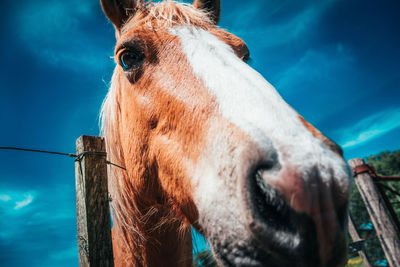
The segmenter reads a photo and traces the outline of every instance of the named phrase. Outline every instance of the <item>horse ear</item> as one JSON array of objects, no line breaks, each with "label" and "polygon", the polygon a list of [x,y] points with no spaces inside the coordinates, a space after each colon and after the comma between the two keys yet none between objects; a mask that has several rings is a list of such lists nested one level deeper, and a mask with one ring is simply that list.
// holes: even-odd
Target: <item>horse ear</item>
[{"label": "horse ear", "polygon": [[203,9],[208,12],[211,16],[211,18],[214,22],[216,24],[218,23],[220,16],[220,0],[194,0],[193,6],[200,9]]},{"label": "horse ear", "polygon": [[104,12],[108,18],[114,25],[116,29],[116,30],[120,30],[122,26],[127,20],[135,11],[136,5],[135,0],[99,0],[101,1],[101,5]]}]

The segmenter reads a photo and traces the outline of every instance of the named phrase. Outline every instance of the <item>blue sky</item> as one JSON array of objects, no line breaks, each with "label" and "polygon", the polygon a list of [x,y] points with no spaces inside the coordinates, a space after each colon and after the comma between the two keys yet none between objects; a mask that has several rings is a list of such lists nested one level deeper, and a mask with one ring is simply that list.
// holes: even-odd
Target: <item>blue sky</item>
[{"label": "blue sky", "polygon": [[[326,0],[322,1],[254,0],[245,2],[236,0],[222,0],[222,14],[220,25],[244,39],[250,48],[253,66],[273,84],[289,104],[320,130],[343,146],[346,158],[363,157],[385,150],[400,150],[400,36],[399,1]],[[35,0],[15,1],[4,1],[0,27],[0,56],[2,60],[0,76],[0,119],[2,123],[0,134],[0,146],[16,146],[68,152],[74,152],[76,138],[83,134],[98,135],[98,115],[114,65],[112,58],[114,41],[113,27],[104,17],[97,0]],[[73,159],[39,154],[0,151],[0,266],[77,266],[75,198]]]}]

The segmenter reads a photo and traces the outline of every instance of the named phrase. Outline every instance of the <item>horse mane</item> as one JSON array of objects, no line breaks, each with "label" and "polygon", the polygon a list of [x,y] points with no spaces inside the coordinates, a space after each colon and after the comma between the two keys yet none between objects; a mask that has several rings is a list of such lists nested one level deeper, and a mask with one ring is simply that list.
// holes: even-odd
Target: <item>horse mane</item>
[{"label": "horse mane", "polygon": [[[125,240],[126,244],[140,244],[147,240],[136,227],[138,223],[145,224],[151,217],[159,212],[161,207],[154,206],[143,213],[133,199],[141,194],[132,185],[127,171],[117,167],[108,165],[108,175],[109,183],[108,188],[112,199],[111,204],[111,211],[113,222],[113,231],[120,231]],[[126,22],[122,29],[122,34],[130,29],[137,27],[143,27],[151,30],[155,28],[159,29],[182,25],[190,25],[203,28],[208,27],[213,27],[213,23],[206,12],[196,8],[189,4],[176,2],[169,0],[164,2],[154,3],[146,3],[138,0],[136,13]],[[121,122],[119,104],[120,95],[118,70],[115,68],[111,81],[110,87],[102,106],[100,114],[101,134],[105,139],[108,160],[118,165],[125,166],[125,161],[123,152],[120,141],[119,127]],[[172,211],[167,212],[169,213],[164,212],[163,216],[153,228],[158,228],[166,224],[170,225],[179,223],[178,219],[173,216]],[[189,225],[181,224],[180,229],[180,235],[183,239],[191,230]],[[140,257],[140,253],[131,251],[135,257]]]},{"label": "horse mane", "polygon": [[[178,242],[191,234],[191,227],[183,223],[174,215],[174,211],[166,209],[161,205],[155,203],[143,212],[140,208],[147,200],[139,201],[142,203],[135,203],[143,198],[143,193],[138,191],[132,184],[127,171],[115,166],[108,165],[108,188],[111,199],[111,213],[113,224],[113,232],[123,237],[122,251],[128,249],[138,262],[143,262],[140,251],[134,251],[131,247],[143,247],[143,242],[149,242],[155,246],[159,245],[159,240],[149,240],[143,233],[156,231],[162,227],[167,226],[179,225],[179,238]],[[125,162],[124,155],[120,141],[119,126],[121,122],[120,120],[119,99],[120,95],[118,87],[118,76],[116,71],[114,71],[109,91],[103,103],[100,114],[101,134],[105,139],[107,155],[108,160],[120,166],[125,166]],[[144,230],[137,227],[146,226],[149,221],[154,222],[154,218],[157,218],[157,223],[153,224],[151,229]],[[130,262],[130,258],[125,258],[126,263]],[[116,248],[122,244],[115,244]]]}]

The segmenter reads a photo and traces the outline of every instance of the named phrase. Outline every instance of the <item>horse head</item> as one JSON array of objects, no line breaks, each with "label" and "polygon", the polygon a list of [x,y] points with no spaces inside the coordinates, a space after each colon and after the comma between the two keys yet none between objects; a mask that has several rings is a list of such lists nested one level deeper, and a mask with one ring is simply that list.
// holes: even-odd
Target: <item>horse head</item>
[{"label": "horse head", "polygon": [[[126,166],[126,172],[113,168],[110,182],[115,230],[115,239],[124,240],[118,247],[125,254],[115,250],[116,256],[140,265],[152,265],[163,252],[167,259],[162,259],[156,264],[165,265],[178,255],[190,254],[191,250],[175,244],[180,240],[190,247],[187,230],[191,224],[208,239],[218,263],[225,266],[344,266],[346,261],[346,224],[350,174],[339,147],[307,122],[289,106],[266,80],[246,63],[249,57],[249,49],[241,39],[217,26],[220,14],[220,0],[195,0],[192,5],[172,2],[146,3],[129,0],[101,0],[103,10],[115,27],[116,37],[115,58],[117,65],[114,72],[110,90],[103,106],[103,125],[109,156],[112,161]],[[162,244],[168,238],[175,240],[173,245]]]}]

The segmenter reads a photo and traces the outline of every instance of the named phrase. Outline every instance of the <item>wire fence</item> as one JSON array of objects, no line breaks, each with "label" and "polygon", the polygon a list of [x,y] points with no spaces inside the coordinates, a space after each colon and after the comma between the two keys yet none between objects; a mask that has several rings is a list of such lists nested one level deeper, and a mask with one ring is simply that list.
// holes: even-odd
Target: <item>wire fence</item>
[{"label": "wire fence", "polygon": [[[83,156],[90,154],[102,155],[106,156],[107,155],[105,152],[89,151],[85,151],[79,154],[70,153],[66,153],[53,151],[42,150],[36,149],[22,148],[18,147],[14,147],[2,146],[4,147],[0,147],[0,150],[11,150],[20,151],[33,152],[40,153],[57,155],[70,157],[75,158],[76,162],[81,160]],[[107,160],[106,163],[113,166],[117,167],[121,169],[126,170],[126,168],[117,164],[111,162]]]},{"label": "wire fence", "polygon": [[[392,236],[378,235],[372,224],[369,221],[369,215],[364,202],[360,196],[357,190],[353,192],[352,199],[349,206],[350,212],[358,211],[355,221],[357,230],[360,233],[361,239],[349,244],[349,255],[354,258],[349,260],[349,265],[350,267],[353,261],[356,267],[359,261],[354,259],[359,251],[362,250],[366,253],[373,266],[388,266],[385,256],[380,245],[383,240],[389,241],[394,240],[399,237]],[[72,158],[79,162],[87,155],[96,155],[107,156],[106,152],[94,151],[84,151],[78,154],[36,149],[18,147],[2,146],[0,150],[10,150],[28,152],[40,153],[71,157]],[[386,190],[391,194],[397,197],[400,197],[400,193],[396,189],[389,185],[385,185],[380,178],[374,174],[371,176],[376,178],[376,183],[379,183],[382,188]],[[125,170],[127,168],[106,160],[106,164]],[[381,203],[382,199],[378,198],[376,199],[368,199],[368,203]],[[389,204],[394,205],[400,204],[400,202],[394,202]],[[391,177],[392,179],[397,177]]]}]

